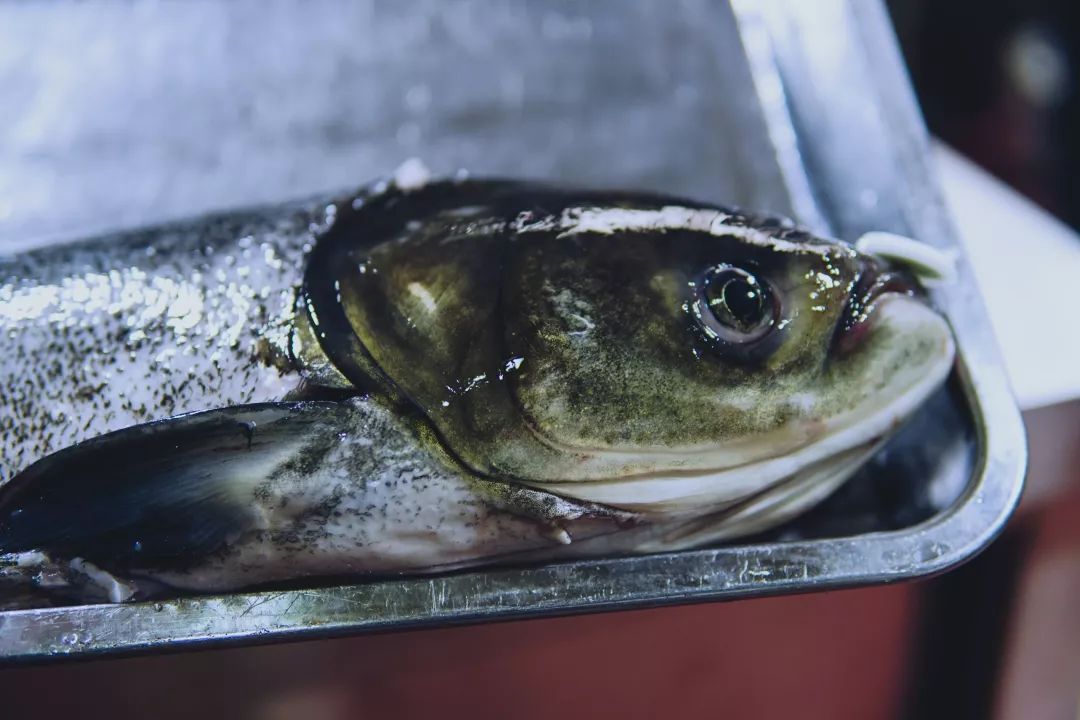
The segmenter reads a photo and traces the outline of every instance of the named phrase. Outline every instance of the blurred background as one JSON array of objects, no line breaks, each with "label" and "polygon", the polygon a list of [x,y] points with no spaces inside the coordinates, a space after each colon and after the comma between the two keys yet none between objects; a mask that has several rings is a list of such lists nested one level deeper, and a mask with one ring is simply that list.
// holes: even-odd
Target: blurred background
[{"label": "blurred background", "polygon": [[[1080,717],[1080,617],[1075,610],[1080,586],[1080,406],[1075,400],[1050,404],[1028,402],[1025,415],[1031,461],[1025,499],[1005,534],[988,552],[958,572],[916,587],[924,606],[913,620],[922,630],[910,668],[913,716],[1028,718]],[[1080,6],[1071,0],[901,1],[888,3],[926,122],[935,136],[1074,229],[1080,228]],[[1054,290],[1046,291],[1043,312],[1061,317],[1061,332],[1075,338],[1080,332],[1072,307],[1054,302]],[[1021,274],[1031,253],[1032,239],[1018,235],[998,250]],[[1060,257],[1071,275],[1077,269],[1076,235]],[[1040,346],[1039,334],[1018,332],[1012,343]],[[981,287],[985,296],[1009,297],[1008,285],[986,287]],[[1072,352],[1068,362],[1080,367],[1080,352]]]},{"label": "blurred background", "polygon": [[[709,44],[734,39],[702,35],[718,4],[687,1],[673,14],[666,3],[624,3],[621,23],[603,27],[575,20],[572,12],[538,12],[520,3],[447,5],[435,30],[468,48],[472,62],[451,69],[434,66],[422,53],[428,38],[414,19],[435,14],[432,3],[401,4],[391,11],[366,2],[310,11],[301,27],[289,3],[192,3],[184,13],[158,2],[0,3],[0,250],[15,250],[78,235],[354,185],[401,162],[441,127],[454,129],[434,151],[436,171],[450,172],[483,153],[490,171],[546,175],[573,169],[585,181],[609,176],[600,159],[617,154],[626,183],[736,199],[743,188],[776,182],[765,173],[734,178],[720,169],[761,149],[741,146],[738,136],[697,143],[717,127],[754,121],[677,77],[694,76],[720,86],[735,72],[709,60]],[[419,716],[548,718],[598,714],[628,717],[971,718],[1080,718],[1080,404],[1068,390],[1053,397],[1022,394],[1031,452],[1029,491],[1005,534],[978,559],[940,578],[901,585],[803,596],[236,649],[0,670],[0,716],[339,718]],[[948,147],[1059,220],[1041,220],[1064,244],[1057,277],[1080,276],[1075,231],[1080,225],[1080,19],[1075,0],[897,0],[888,4],[918,99],[951,177],[958,172]],[[521,12],[568,50],[557,67],[512,41]],[[1058,319],[1061,334],[1077,336],[1076,308],[1051,289],[1025,307]],[[685,137],[685,157],[657,157],[646,150],[653,132]],[[1033,238],[1019,236],[1002,246],[1009,272],[1024,273]],[[981,288],[992,302],[1011,307],[1012,276],[997,274]],[[1028,318],[1011,316],[1007,342],[1040,348],[1046,338],[1025,336]],[[525,84],[541,76],[554,85],[544,105],[526,102]],[[583,108],[576,95],[585,82],[609,86],[611,95]],[[584,160],[566,149],[570,131],[597,154]],[[523,74],[506,73],[490,59],[512,52]],[[388,85],[377,81],[390,65],[411,68]],[[649,37],[627,55],[625,36]],[[790,198],[776,196],[773,209],[790,212]],[[363,140],[372,133],[393,139],[376,147]],[[377,11],[382,32],[363,32]],[[618,146],[607,129],[613,121],[622,127]],[[952,206],[977,218],[990,209]],[[695,175],[672,171],[694,163]]]},{"label": "blurred background", "polygon": [[1080,95],[1077,91],[1077,59],[1080,52],[1080,10],[1070,0],[991,0],[987,2],[960,0],[938,3],[921,0],[894,1],[888,3],[926,121],[936,136],[1075,228],[1080,224]]}]

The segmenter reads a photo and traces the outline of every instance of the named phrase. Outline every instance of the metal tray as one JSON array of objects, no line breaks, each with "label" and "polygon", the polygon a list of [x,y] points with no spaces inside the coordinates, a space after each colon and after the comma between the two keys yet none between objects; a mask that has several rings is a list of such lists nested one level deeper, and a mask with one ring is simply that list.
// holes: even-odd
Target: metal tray
[{"label": "metal tray", "polygon": [[[426,122],[469,125],[463,131],[420,127],[419,155],[476,169],[681,192],[791,215],[820,232],[850,239],[872,229],[904,233],[940,247],[958,249],[927,158],[927,139],[884,8],[865,0],[687,2],[593,5],[585,10],[558,1],[526,7],[512,1],[469,16],[471,38],[501,38],[498,45],[472,47],[471,71],[491,74],[519,62],[524,79],[551,81],[533,90],[511,87],[494,106],[475,96],[450,107],[429,102]],[[999,533],[1021,493],[1026,456],[1023,430],[970,268],[961,258],[959,283],[934,295],[956,329],[960,360],[952,381],[884,453],[827,503],[789,527],[735,546],[633,558],[575,562],[328,587],[246,593],[139,604],[62,607],[0,613],[0,657],[12,661],[316,637],[380,630],[739,598],[890,582],[939,573],[973,556]],[[425,41],[432,58],[399,60],[412,75],[440,83],[460,60],[461,39],[434,34]],[[565,91],[579,105],[569,122],[522,119],[558,101],[569,114]],[[547,127],[571,129],[541,147],[540,157],[528,151]],[[568,72],[590,75],[569,91],[553,83]],[[366,163],[385,173],[384,156],[375,151]],[[498,56],[501,65],[477,64],[476,53]],[[229,12],[257,14],[258,6],[240,3]],[[723,135],[708,147],[692,147],[710,133]],[[627,158],[654,138],[659,146]],[[642,59],[618,59],[619,47]],[[629,104],[626,117],[609,115]],[[378,76],[363,81],[382,88]]]}]

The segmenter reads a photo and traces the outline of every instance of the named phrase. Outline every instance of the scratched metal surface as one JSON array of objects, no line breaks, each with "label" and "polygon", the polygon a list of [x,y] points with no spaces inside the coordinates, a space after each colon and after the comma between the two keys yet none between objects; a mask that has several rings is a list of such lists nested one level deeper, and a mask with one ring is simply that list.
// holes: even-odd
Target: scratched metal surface
[{"label": "scratched metal surface", "polygon": [[[898,230],[942,247],[957,247],[928,166],[925,134],[882,6],[861,0],[682,1],[677,3],[594,3],[584,10],[568,2],[362,4],[304,9],[285,3],[183,4],[20,4],[0,7],[0,89],[19,100],[0,120],[0,247],[23,247],[61,237],[357,184],[416,154],[441,173],[458,168],[668,190],[790,214],[821,231],[852,239],[866,229]],[[115,606],[81,606],[0,613],[0,656],[16,660],[297,637],[772,594],[898,580],[942,571],[980,550],[999,530],[1018,500],[1025,462],[1023,432],[969,267],[961,262],[961,282],[935,295],[957,330],[961,366],[953,383],[883,457],[822,508],[790,528],[739,546],[637,558],[504,569],[436,577]]]},{"label": "scratched metal surface", "polygon": [[339,190],[385,174],[413,155],[439,174],[466,168],[476,174],[564,178],[590,184],[654,187],[790,214],[792,207],[775,163],[754,161],[771,156],[770,140],[759,132],[763,114],[755,103],[732,102],[746,97],[751,78],[729,7],[713,0],[630,3],[608,0],[582,6],[569,0],[477,2],[473,0],[391,2],[261,1],[172,3],[89,1],[0,3],[0,251],[56,239]]}]

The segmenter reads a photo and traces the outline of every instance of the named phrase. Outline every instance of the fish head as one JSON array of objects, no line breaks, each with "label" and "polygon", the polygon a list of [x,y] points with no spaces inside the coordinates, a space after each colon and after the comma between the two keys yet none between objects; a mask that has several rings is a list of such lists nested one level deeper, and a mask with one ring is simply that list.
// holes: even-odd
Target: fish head
[{"label": "fish head", "polygon": [[850,469],[852,454],[877,446],[941,384],[953,365],[952,332],[909,275],[843,242],[818,238],[780,221],[762,220],[699,203],[643,194],[560,191],[512,183],[437,183],[409,192],[387,192],[339,218],[310,262],[305,292],[311,316],[327,354],[356,384],[374,388],[420,417],[450,455],[479,476],[543,488],[565,496],[643,511],[679,512],[736,502],[804,471],[834,462]]}]

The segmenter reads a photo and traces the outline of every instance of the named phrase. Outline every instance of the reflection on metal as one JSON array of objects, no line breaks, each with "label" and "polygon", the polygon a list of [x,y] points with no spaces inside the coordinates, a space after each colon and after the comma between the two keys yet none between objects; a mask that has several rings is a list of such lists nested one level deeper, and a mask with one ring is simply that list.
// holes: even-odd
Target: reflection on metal
[{"label": "reflection on metal", "polygon": [[[1025,465],[1024,434],[969,266],[961,259],[958,283],[934,294],[957,330],[960,359],[957,381],[920,419],[931,427],[914,427],[886,459],[867,470],[878,473],[898,462],[940,511],[905,515],[910,524],[872,525],[863,533],[854,525],[830,526],[827,508],[788,533],[740,546],[654,556],[469,573],[433,578],[386,580],[353,586],[254,593],[144,604],[43,609],[0,613],[0,655],[19,659],[243,641],[256,641],[753,596],[894,581],[940,572],[974,555],[999,532],[1019,497]],[[694,87],[704,97],[714,94],[755,122],[732,123],[744,148],[770,146],[774,152],[748,154],[728,145],[727,182],[740,188],[738,200],[754,207],[802,213],[803,220],[851,241],[867,230],[893,231],[948,249],[957,247],[932,175],[926,137],[884,10],[876,1],[848,0],[767,0],[710,11],[709,18],[726,26],[694,29],[717,42],[716,61],[727,63],[722,87]],[[601,43],[620,17],[591,17],[590,38]],[[663,171],[650,176],[660,190],[687,190],[696,180],[665,188]],[[537,112],[524,85],[524,112]],[[766,181],[770,176],[786,183],[782,192]],[[558,43],[540,32],[534,43]],[[721,41],[742,37],[741,46]]]}]

